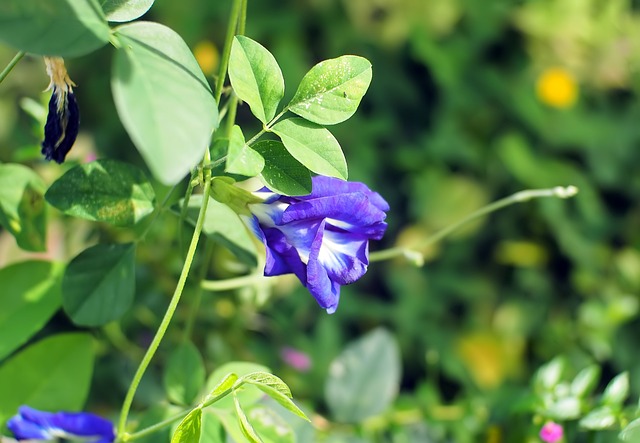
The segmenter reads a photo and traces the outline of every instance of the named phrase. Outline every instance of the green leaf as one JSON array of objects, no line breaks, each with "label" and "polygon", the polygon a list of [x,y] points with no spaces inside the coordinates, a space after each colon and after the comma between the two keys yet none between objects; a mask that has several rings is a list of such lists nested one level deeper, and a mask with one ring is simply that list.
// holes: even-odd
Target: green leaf
[{"label": "green leaf", "polygon": [[202,159],[209,145],[212,133],[218,123],[217,106],[208,84],[194,57],[181,37],[171,29],[157,23],[137,22],[116,28],[115,34],[121,44],[113,60],[112,88],[117,111],[122,123],[153,174],[163,184],[174,185],[193,169]]},{"label": "green leaf", "polygon": [[178,404],[184,405],[188,405],[192,403],[204,385],[206,373],[203,360],[197,348],[192,342],[188,341],[180,344],[171,351],[165,368],[163,380],[165,389],[170,400]]},{"label": "green leaf", "polygon": [[599,365],[591,365],[580,371],[573,380],[571,384],[571,393],[578,397],[583,398],[590,394],[596,386],[601,372]]},{"label": "green leaf", "polygon": [[0,368],[0,417],[8,417],[15,414],[19,406],[26,405],[39,409],[54,411],[77,411],[82,409],[88,394],[91,380],[94,356],[92,337],[88,334],[73,333],[69,334],[60,334],[46,338],[28,347],[4,363]]},{"label": "green leaf", "polygon": [[281,142],[273,140],[265,140],[257,143],[253,148],[264,158],[265,164],[261,174],[268,188],[275,192],[285,195],[293,196],[308,195],[312,190],[312,186],[311,175],[308,169],[299,162],[289,153]]},{"label": "green leaf", "polygon": [[0,164],[0,224],[15,237],[17,244],[23,249],[31,251],[44,251],[46,247],[46,207],[44,200],[45,184],[37,174],[27,167],[16,164]]},{"label": "green leaf", "polygon": [[548,416],[561,421],[577,419],[581,413],[581,402],[579,398],[571,396],[567,396],[556,400],[547,408],[545,412]]},{"label": "green leaf", "polygon": [[604,406],[595,409],[590,412],[579,421],[580,427],[591,430],[598,430],[611,429],[617,422],[617,418],[612,409],[608,406]]},{"label": "green leaf", "polygon": [[640,418],[637,418],[629,423],[629,424],[622,429],[618,436],[620,440],[634,442],[640,441]]},{"label": "green leaf", "polygon": [[15,48],[32,54],[67,57],[73,57],[82,55],[92,52],[108,43],[110,31],[101,8],[96,0],[1,0],[0,5],[0,40]]},{"label": "green leaf", "polygon": [[245,411],[247,418],[255,432],[264,443],[296,443],[295,435],[290,425],[274,411],[261,404],[257,404],[249,407]]},{"label": "green leaf", "polygon": [[278,377],[269,373],[260,372],[249,374],[240,380],[254,385],[285,408],[296,415],[308,421],[311,421],[309,419],[299,407],[291,400],[292,396],[289,387]]},{"label": "green leaf", "polygon": [[[204,389],[208,393],[218,389],[219,381],[228,376],[228,374],[234,374],[239,377],[255,372],[269,372],[268,368],[264,366],[252,363],[244,362],[231,362],[218,367],[214,372],[209,375]],[[263,396],[262,392],[253,386],[247,388],[243,387],[233,392],[239,397],[243,404],[247,406],[257,402]],[[213,404],[210,408],[225,410],[234,410],[234,405],[230,395]]]},{"label": "green leaf", "polygon": [[557,357],[539,368],[535,375],[534,384],[537,392],[540,393],[552,390],[560,381],[566,366],[566,360],[562,357]]},{"label": "green leaf", "polygon": [[114,160],[105,159],[77,166],[68,171],[55,182],[51,186],[45,195],[47,202],[66,214],[94,221],[101,221],[120,226],[132,226],[154,211],[155,194],[153,188],[141,170],[132,165]]},{"label": "green leaf", "polygon": [[279,66],[272,54],[260,44],[244,36],[236,36],[233,41],[230,55],[228,72],[232,87],[239,98],[249,104],[252,112],[260,121],[266,124],[274,117],[279,103],[284,95],[284,80]]},{"label": "green leaf", "polygon": [[200,439],[202,427],[202,408],[195,408],[181,421],[171,439],[171,443],[198,443]]},{"label": "green leaf", "polygon": [[62,282],[63,308],[75,324],[85,326],[99,326],[120,318],[130,307],[134,300],[135,288],[135,247],[133,243],[125,244],[105,245],[101,244],[88,248],[72,259],[67,268]]},{"label": "green leaf", "polygon": [[145,14],[150,9],[154,2],[154,0],[102,0],[102,7],[108,21],[113,22],[126,22],[134,20]]},{"label": "green leaf", "polygon": [[602,401],[603,403],[614,406],[618,406],[622,404],[629,394],[629,373],[625,371],[612,379],[603,392]]},{"label": "green leaf", "polygon": [[238,419],[238,423],[244,436],[245,436],[250,443],[264,443],[260,437],[256,432],[249,421],[237,397],[234,395],[233,397],[236,413]]},{"label": "green leaf", "polygon": [[345,349],[331,364],[325,386],[325,399],[334,419],[344,422],[357,422],[385,411],[391,405],[397,394],[400,382],[401,368],[399,349],[395,339],[388,331],[379,328],[372,331],[362,338],[348,345]]},{"label": "green leaf", "polygon": [[292,118],[278,122],[272,127],[272,131],[278,135],[286,148],[292,156],[310,170],[318,174],[340,178],[346,180],[348,175],[345,157],[337,140],[327,129],[299,118]]},{"label": "green leaf", "polygon": [[238,375],[234,373],[228,373],[211,391],[209,396],[215,397],[223,393],[228,390],[232,389],[234,385],[238,379]]},{"label": "green leaf", "polygon": [[[252,234],[244,227],[244,224],[238,215],[226,205],[219,202],[210,197],[209,200],[203,228],[203,232],[214,241],[229,249],[240,261],[252,267],[257,266],[257,261],[256,244]],[[202,195],[193,195],[189,200],[187,216],[189,221],[194,225],[197,218],[198,213],[202,203]]]},{"label": "green leaf", "polygon": [[43,327],[60,306],[61,302],[60,283],[64,266],[42,261],[27,261],[8,266],[0,270],[0,288],[2,288],[0,316],[0,361],[25,342]]},{"label": "green leaf", "polygon": [[314,66],[303,78],[293,98],[288,106],[289,110],[302,117],[317,124],[326,125],[336,124],[346,120],[354,114],[368,88],[372,78],[372,70],[371,63],[364,58],[351,55],[346,55],[336,58],[323,61]]},{"label": "green leaf", "polygon": [[225,172],[232,174],[239,174],[244,176],[251,177],[258,175],[263,169],[265,162],[264,158],[257,152],[248,146],[246,144],[244,136],[240,127],[236,125],[232,128],[229,140],[228,152],[226,161]]}]

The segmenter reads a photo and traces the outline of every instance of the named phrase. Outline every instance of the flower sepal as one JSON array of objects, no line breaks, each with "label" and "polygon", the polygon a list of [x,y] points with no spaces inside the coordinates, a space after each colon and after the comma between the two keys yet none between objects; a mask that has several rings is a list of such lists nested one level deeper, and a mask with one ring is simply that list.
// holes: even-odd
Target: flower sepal
[{"label": "flower sepal", "polygon": [[240,215],[250,216],[251,212],[248,208],[249,204],[263,203],[263,199],[235,185],[235,180],[229,177],[214,177],[211,182],[211,189],[210,194],[215,200],[228,206],[235,212]]}]

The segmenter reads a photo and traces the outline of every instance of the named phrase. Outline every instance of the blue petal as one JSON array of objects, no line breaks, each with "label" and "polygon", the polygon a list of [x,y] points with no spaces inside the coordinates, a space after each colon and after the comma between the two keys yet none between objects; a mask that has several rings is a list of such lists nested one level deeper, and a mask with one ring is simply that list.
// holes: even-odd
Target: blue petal
[{"label": "blue petal", "polygon": [[388,203],[377,193],[369,189],[364,183],[344,181],[336,178],[321,176],[316,176],[312,178],[312,193],[307,196],[300,197],[301,200],[311,199],[320,197],[359,192],[366,195],[371,203],[379,209],[386,212],[390,209]]},{"label": "blue petal", "polygon": [[54,413],[41,411],[22,405],[19,409],[19,415],[12,418],[7,425],[18,440],[31,438],[50,439],[57,437],[73,438],[82,437],[89,438],[96,443],[111,443],[115,438],[114,428],[110,421],[91,413],[75,412],[60,412]]},{"label": "blue petal", "polygon": [[320,306],[327,310],[328,313],[333,313],[337,308],[340,295],[340,284],[331,280],[325,268],[319,259],[320,252],[322,247],[322,238],[324,234],[324,229],[325,223],[322,221],[310,252],[309,261],[307,265],[307,279],[306,286],[310,292],[318,302]]},{"label": "blue petal", "polygon": [[27,439],[48,440],[52,439],[54,437],[49,434],[48,430],[43,428],[39,425],[25,419],[19,415],[18,415],[11,418],[7,423],[7,427],[13,434],[16,439],[21,440]]},{"label": "blue petal", "polygon": [[368,264],[368,241],[366,237],[326,230],[325,229],[318,259],[325,269],[332,280],[341,285],[353,283],[363,276],[366,273]]},{"label": "blue petal", "polygon": [[371,204],[367,196],[361,193],[350,193],[318,198],[304,201],[290,205],[282,215],[281,223],[288,223],[300,220],[319,218],[328,218],[332,220],[332,224],[346,230],[356,229],[359,227],[365,227],[382,222],[386,218],[386,214],[375,206]]}]

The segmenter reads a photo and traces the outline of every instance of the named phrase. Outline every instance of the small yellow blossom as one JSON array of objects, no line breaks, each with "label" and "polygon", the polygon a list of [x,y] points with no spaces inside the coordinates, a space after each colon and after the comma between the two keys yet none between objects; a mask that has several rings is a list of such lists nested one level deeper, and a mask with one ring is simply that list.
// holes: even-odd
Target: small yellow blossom
[{"label": "small yellow blossom", "polygon": [[569,108],[575,103],[578,93],[578,86],[576,80],[572,74],[565,69],[556,67],[557,68],[549,68],[543,71],[537,79],[536,90],[539,100],[550,106],[558,108]]},{"label": "small yellow blossom", "polygon": [[208,75],[212,74],[217,67],[219,62],[219,53],[217,48],[214,44],[207,40],[202,40],[194,47],[194,55],[203,72]]}]

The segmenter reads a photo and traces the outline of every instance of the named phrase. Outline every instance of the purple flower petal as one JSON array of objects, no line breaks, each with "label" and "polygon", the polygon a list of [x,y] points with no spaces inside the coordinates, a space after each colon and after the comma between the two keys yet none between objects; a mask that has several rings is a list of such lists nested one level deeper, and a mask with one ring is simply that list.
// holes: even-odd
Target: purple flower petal
[{"label": "purple flower petal", "polygon": [[68,438],[72,439],[85,438],[97,443],[111,443],[115,438],[113,425],[110,421],[91,413],[77,412],[58,412],[54,413],[41,411],[23,405],[19,410],[19,414],[8,421],[7,426],[18,440],[29,439],[39,439],[50,440],[56,438]]},{"label": "purple flower petal", "polygon": [[270,276],[294,273],[327,312],[334,313],[338,305],[341,285],[352,283],[364,275],[368,265],[368,240],[382,238],[387,226],[384,220],[389,206],[380,195],[370,190],[366,185],[325,177],[313,177],[313,191],[309,196],[293,197],[279,196],[264,188],[255,194],[266,197],[263,204],[250,204],[249,208],[255,217],[249,224],[252,230],[265,245],[266,249],[265,275]]}]

